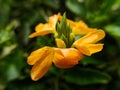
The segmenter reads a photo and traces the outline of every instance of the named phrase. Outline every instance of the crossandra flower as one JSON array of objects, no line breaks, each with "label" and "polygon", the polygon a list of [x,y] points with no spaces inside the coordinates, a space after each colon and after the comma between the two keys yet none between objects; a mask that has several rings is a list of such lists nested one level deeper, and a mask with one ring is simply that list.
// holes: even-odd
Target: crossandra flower
[{"label": "crossandra flower", "polygon": [[103,44],[97,42],[104,38],[105,34],[103,30],[99,30],[94,28],[90,28],[82,21],[75,22],[71,20],[67,19],[66,21],[66,17],[65,14],[62,16],[59,14],[51,16],[50,15],[48,23],[43,24],[41,23],[36,26],[35,30],[36,31],[29,36],[31,38],[38,36],[44,36],[48,34],[54,34],[54,36],[56,43],[56,47],[53,47],[45,46],[37,50],[32,52],[28,58],[27,62],[28,62],[29,65],[33,65],[31,72],[31,77],[34,81],[38,80],[44,76],[47,71],[48,71],[52,64],[53,62],[56,67],[66,69],[66,68],[70,68],[78,64],[81,59],[82,59],[83,55],[87,55],[89,56],[93,54],[102,50],[103,46]]}]

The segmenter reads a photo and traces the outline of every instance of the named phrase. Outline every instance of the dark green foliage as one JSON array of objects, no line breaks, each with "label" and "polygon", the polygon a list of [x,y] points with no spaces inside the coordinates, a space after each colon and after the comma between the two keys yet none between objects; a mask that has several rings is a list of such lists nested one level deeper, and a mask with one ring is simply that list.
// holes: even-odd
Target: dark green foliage
[{"label": "dark green foliage", "polygon": [[[120,90],[120,0],[0,0],[0,90],[63,90],[116,90]],[[67,17],[75,21],[82,20],[87,23],[89,27],[92,27],[102,29],[106,32],[106,36],[101,42],[105,44],[104,49],[100,52],[89,57],[85,55],[78,65],[71,69],[67,69],[65,70],[57,68],[53,65],[46,75],[40,80],[35,82],[31,80],[30,75],[31,66],[27,65],[27,58],[30,53],[35,50],[44,46],[55,46],[55,42],[53,36],[54,35],[49,35],[42,37],[38,37],[31,39],[28,38],[29,34],[35,31],[35,26],[40,23],[44,23],[48,21],[48,17],[51,15],[58,13],[59,11],[62,15],[65,11]],[[78,36],[74,39],[76,39],[82,36]]]},{"label": "dark green foliage", "polygon": [[66,81],[74,84],[81,85],[97,84],[104,84],[108,83],[111,79],[107,74],[93,69],[83,68],[80,68],[76,69],[72,71],[72,70],[65,75],[64,77]]}]

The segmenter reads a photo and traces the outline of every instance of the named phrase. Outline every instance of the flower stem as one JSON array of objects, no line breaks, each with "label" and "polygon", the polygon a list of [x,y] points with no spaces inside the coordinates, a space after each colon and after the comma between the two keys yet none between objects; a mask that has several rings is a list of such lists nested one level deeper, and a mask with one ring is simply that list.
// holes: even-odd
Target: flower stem
[{"label": "flower stem", "polygon": [[55,90],[59,90],[59,77],[56,77],[54,82],[54,86]]}]

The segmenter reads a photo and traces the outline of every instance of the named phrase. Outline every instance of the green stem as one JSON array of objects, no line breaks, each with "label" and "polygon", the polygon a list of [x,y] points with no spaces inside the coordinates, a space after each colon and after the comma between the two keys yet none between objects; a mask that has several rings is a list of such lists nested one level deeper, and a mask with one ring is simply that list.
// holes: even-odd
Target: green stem
[{"label": "green stem", "polygon": [[54,86],[55,90],[59,90],[59,77],[56,77],[54,82]]}]

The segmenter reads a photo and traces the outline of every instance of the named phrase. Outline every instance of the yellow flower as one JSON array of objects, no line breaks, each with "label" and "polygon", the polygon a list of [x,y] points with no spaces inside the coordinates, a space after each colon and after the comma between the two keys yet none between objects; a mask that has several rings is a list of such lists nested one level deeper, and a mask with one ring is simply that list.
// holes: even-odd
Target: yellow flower
[{"label": "yellow flower", "polygon": [[56,15],[50,16],[49,19],[48,23],[42,24],[43,23],[38,24],[35,28],[35,32],[30,35],[29,37],[32,38],[38,36],[42,36],[52,33],[56,32],[55,31],[55,27],[58,20],[60,16],[60,13],[59,13]]},{"label": "yellow flower", "polygon": [[80,51],[74,48],[64,49],[58,48],[48,47],[46,46],[44,47],[33,52],[32,52],[28,58],[27,62],[29,63],[27,64],[34,65],[32,68],[31,73],[31,75],[32,79],[36,81],[37,80],[41,78],[48,70],[52,64],[52,61],[57,67],[62,68],[69,68],[75,66],[77,63],[78,65],[79,60],[82,58],[82,54],[79,52]]},{"label": "yellow flower", "polygon": [[[37,50],[32,52],[28,58],[27,62],[29,63],[27,64],[33,65],[31,72],[31,74],[32,80],[36,80],[35,81],[43,77],[47,71],[48,71],[52,64],[53,62],[55,66],[61,68],[70,68],[78,64],[79,62],[79,60],[81,60],[84,54],[89,56],[93,54],[94,53],[101,51],[103,47],[103,44],[99,43],[96,43],[105,37],[105,34],[103,30],[98,30],[93,28],[89,28],[83,21],[73,22],[74,21],[67,19],[67,21],[65,16],[63,16],[63,17],[59,14],[49,17],[49,22],[44,24],[40,23],[40,24],[36,26],[35,30],[36,31],[29,36],[31,38],[38,36],[43,36],[52,33],[54,34],[55,39],[57,47],[52,47],[46,46],[41,48]],[[82,37],[76,40],[75,41],[75,37],[76,33],[78,35],[83,35]],[[59,21],[60,23],[57,22]]]},{"label": "yellow flower", "polygon": [[[43,36],[49,34],[57,32],[56,31],[56,24],[58,20],[62,20],[62,17],[59,12],[58,14],[56,14],[52,16],[49,17],[48,23],[42,24],[43,23],[38,24],[35,28],[35,32],[28,36],[31,38],[38,36]],[[70,25],[72,29],[73,33],[78,34],[86,34],[90,32],[96,31],[98,29],[92,28],[88,28],[88,26],[82,21],[74,22],[71,20],[67,19],[67,21]]]}]

